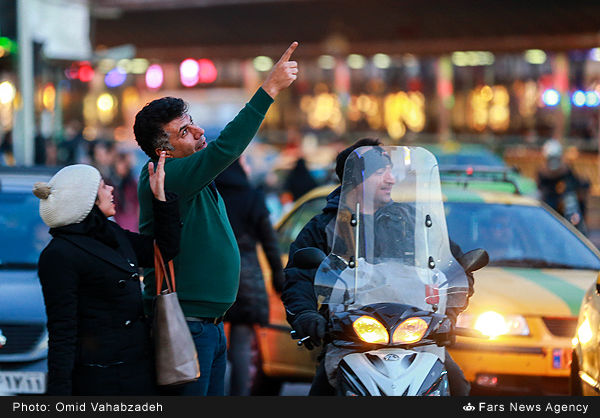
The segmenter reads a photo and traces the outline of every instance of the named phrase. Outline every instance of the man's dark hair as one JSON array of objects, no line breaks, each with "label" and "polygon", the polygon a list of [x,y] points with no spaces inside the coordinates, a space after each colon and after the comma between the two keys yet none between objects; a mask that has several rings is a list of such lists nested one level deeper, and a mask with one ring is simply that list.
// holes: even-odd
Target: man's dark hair
[{"label": "man's dark hair", "polygon": [[362,146],[373,146],[382,145],[381,141],[376,138],[363,138],[358,140],[351,146],[341,151],[336,158],[336,165],[335,172],[341,184],[343,179],[344,166],[347,159],[350,154],[356,149]]},{"label": "man's dark hair", "polygon": [[188,105],[181,98],[168,97],[164,97],[148,103],[137,113],[133,129],[136,141],[142,150],[152,159],[158,158],[155,152],[156,149],[164,149],[173,150],[168,139],[168,134],[164,131],[163,127],[171,121],[184,115],[188,110]]}]

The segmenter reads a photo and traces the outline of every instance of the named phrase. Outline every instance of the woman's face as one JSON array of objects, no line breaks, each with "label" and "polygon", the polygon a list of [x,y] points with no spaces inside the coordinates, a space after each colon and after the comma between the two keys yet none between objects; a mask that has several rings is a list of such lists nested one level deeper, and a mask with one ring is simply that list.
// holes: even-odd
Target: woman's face
[{"label": "woman's face", "polygon": [[112,186],[105,184],[104,180],[101,180],[98,191],[97,197],[96,204],[105,216],[108,217],[114,216],[116,212],[116,208],[113,200],[114,200],[112,192],[114,188]]}]

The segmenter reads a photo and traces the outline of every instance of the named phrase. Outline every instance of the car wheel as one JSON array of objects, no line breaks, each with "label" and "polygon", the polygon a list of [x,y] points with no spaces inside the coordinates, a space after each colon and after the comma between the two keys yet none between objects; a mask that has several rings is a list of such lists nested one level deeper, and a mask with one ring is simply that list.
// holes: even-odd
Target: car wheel
[{"label": "car wheel", "polygon": [[573,353],[571,364],[570,373],[569,384],[570,396],[582,396],[583,394],[582,382],[579,376],[579,365],[577,357],[575,353]]},{"label": "car wheel", "polygon": [[278,396],[281,390],[283,382],[279,379],[270,377],[264,374],[262,366],[262,359],[257,342],[257,335],[252,345],[252,352],[250,372],[251,388],[250,394],[258,396]]}]

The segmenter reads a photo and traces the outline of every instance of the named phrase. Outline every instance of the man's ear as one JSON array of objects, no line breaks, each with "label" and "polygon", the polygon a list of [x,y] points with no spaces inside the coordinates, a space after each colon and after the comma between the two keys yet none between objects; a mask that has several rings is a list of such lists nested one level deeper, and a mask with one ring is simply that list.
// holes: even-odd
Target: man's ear
[{"label": "man's ear", "polygon": [[[160,157],[160,155],[163,150],[159,148],[156,148],[155,151],[155,155],[156,153],[157,157]],[[166,155],[165,155],[167,158],[171,156],[170,151],[168,150],[164,150],[166,153]]]}]

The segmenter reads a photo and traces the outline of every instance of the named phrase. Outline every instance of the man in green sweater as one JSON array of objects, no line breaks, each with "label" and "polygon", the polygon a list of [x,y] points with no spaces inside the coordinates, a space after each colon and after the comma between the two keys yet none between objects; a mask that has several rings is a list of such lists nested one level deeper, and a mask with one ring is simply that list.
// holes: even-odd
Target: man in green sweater
[{"label": "man in green sweater", "polygon": [[[297,77],[298,65],[289,58],[299,43],[293,42],[273,68],[262,85],[238,115],[224,128],[216,139],[207,145],[203,129],[195,125],[187,112],[187,104],[178,98],[166,97],[149,102],[136,116],[134,131],[137,143],[152,161],[157,160],[161,150],[167,150],[165,189],[178,194],[182,221],[180,252],[174,261],[178,297],[198,351],[201,375],[198,381],[184,385],[174,393],[184,395],[224,395],[224,381],[227,345],[222,322],[223,315],[235,301],[238,289],[240,266],[240,255],[224,204],[213,182],[216,176],[241,155],[259,128],[269,107],[278,93],[289,86]],[[140,210],[139,230],[143,234],[151,234],[154,230],[147,163],[141,171],[138,187]],[[155,289],[154,269],[144,271],[144,297],[147,314],[151,312]]]}]

